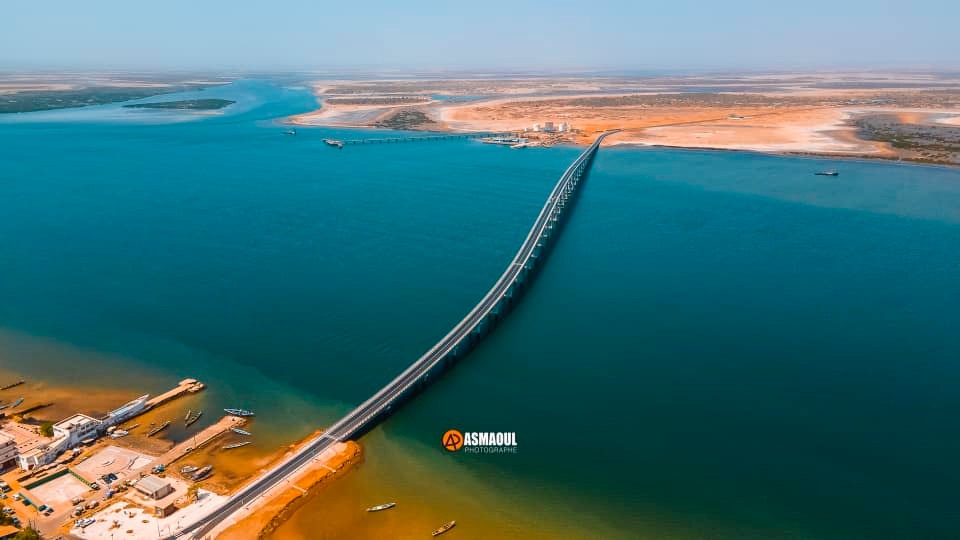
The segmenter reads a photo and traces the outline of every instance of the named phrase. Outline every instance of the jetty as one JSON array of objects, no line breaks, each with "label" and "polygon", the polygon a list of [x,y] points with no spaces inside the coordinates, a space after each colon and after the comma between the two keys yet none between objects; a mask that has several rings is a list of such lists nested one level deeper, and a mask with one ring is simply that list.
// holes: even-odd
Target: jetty
[{"label": "jetty", "polygon": [[176,387],[164,393],[154,397],[148,400],[144,409],[146,411],[187,394],[197,393],[205,388],[205,384],[193,378],[181,380]]},{"label": "jetty", "polygon": [[148,470],[152,467],[161,464],[168,467],[173,463],[190,453],[205,446],[231,430],[231,428],[243,426],[247,421],[244,419],[227,415],[221,418],[218,422],[205,428],[195,435],[184,441],[176,445],[168,451],[155,459],[147,466],[143,469]]}]

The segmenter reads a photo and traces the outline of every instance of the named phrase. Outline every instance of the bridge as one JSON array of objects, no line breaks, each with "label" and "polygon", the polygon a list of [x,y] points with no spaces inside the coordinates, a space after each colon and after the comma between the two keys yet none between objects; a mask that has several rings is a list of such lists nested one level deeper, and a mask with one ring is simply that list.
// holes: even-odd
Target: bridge
[{"label": "bridge", "polygon": [[400,137],[378,137],[359,139],[347,139],[340,141],[343,145],[372,144],[382,144],[437,141],[442,140],[471,139],[500,136],[510,136],[515,134],[512,132],[473,132],[471,133],[455,133],[424,135],[416,135]]},{"label": "bridge", "polygon": [[412,364],[375,394],[330,427],[325,432],[302,445],[296,452],[240,489],[223,504],[202,518],[185,526],[168,539],[189,536],[201,539],[223,521],[272,488],[299,471],[320,453],[339,442],[359,437],[377,424],[380,419],[390,414],[400,402],[428,384],[430,377],[448,366],[468,350],[489,324],[502,315],[529,275],[536,269],[538,261],[554,236],[564,212],[569,206],[603,139],[620,130],[611,130],[603,133],[568,167],[555,185],[516,255],[493,286],[473,309],[444,337]]}]

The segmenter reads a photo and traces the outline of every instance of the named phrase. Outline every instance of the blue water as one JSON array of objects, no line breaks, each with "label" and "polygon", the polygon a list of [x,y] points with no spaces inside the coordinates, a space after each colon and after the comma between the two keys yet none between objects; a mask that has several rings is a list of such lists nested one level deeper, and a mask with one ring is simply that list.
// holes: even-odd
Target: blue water
[{"label": "blue water", "polygon": [[[365,440],[369,461],[335,490],[365,483],[459,515],[463,536],[484,522],[489,537],[525,537],[544,529],[568,537],[683,538],[953,538],[960,534],[960,519],[952,504],[960,439],[956,431],[960,312],[960,171],[942,168],[760,156],[755,154],[604,148],[549,262],[517,309],[474,353]],[[89,352],[78,371],[70,358],[32,356],[28,347],[5,351],[2,367],[63,383],[86,378],[106,385],[153,384],[159,389],[186,375],[210,382],[209,406],[243,405],[258,410],[258,426],[273,433],[262,445],[300,437],[358,403],[422,353],[470,308],[507,264],[556,178],[580,150],[562,147],[519,152],[466,140],[329,149],[321,138],[347,136],[344,130],[302,129],[297,137],[284,136],[273,119],[310,109],[316,103],[306,91],[247,81],[198,93],[239,102],[215,115],[102,107],[0,118],[0,325],[7,334],[64,343]],[[508,456],[448,455],[436,441],[450,428],[517,431],[520,453]],[[323,495],[299,514],[304,522],[336,522]],[[811,175],[823,167],[841,171],[836,179]]]}]

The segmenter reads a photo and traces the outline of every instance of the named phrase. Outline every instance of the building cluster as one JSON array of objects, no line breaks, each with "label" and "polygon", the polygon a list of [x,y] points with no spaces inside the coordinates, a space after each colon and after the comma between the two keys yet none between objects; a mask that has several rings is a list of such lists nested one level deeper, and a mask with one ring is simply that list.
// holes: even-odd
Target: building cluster
[{"label": "building cluster", "polygon": [[149,395],[144,395],[128,403],[98,419],[84,414],[75,414],[52,425],[53,437],[46,437],[40,434],[37,428],[13,422],[9,422],[0,429],[0,470],[4,470],[16,464],[22,471],[31,471],[54,462],[58,456],[83,444],[90,444],[105,433],[107,429],[120,423],[140,413],[145,409]]},{"label": "building cluster", "polygon": [[549,122],[537,123],[530,128],[526,128],[525,132],[546,133],[565,133],[573,130],[572,126],[566,122],[556,123],[547,121]]}]

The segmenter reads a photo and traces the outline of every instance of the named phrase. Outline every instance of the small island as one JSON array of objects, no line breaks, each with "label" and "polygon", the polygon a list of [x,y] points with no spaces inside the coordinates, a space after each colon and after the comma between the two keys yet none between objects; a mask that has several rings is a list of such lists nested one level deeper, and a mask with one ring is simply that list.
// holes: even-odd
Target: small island
[{"label": "small island", "polygon": [[220,99],[194,99],[192,100],[186,100],[162,102],[156,102],[124,105],[125,108],[173,109],[180,110],[215,110],[220,109],[235,103],[236,101]]}]

